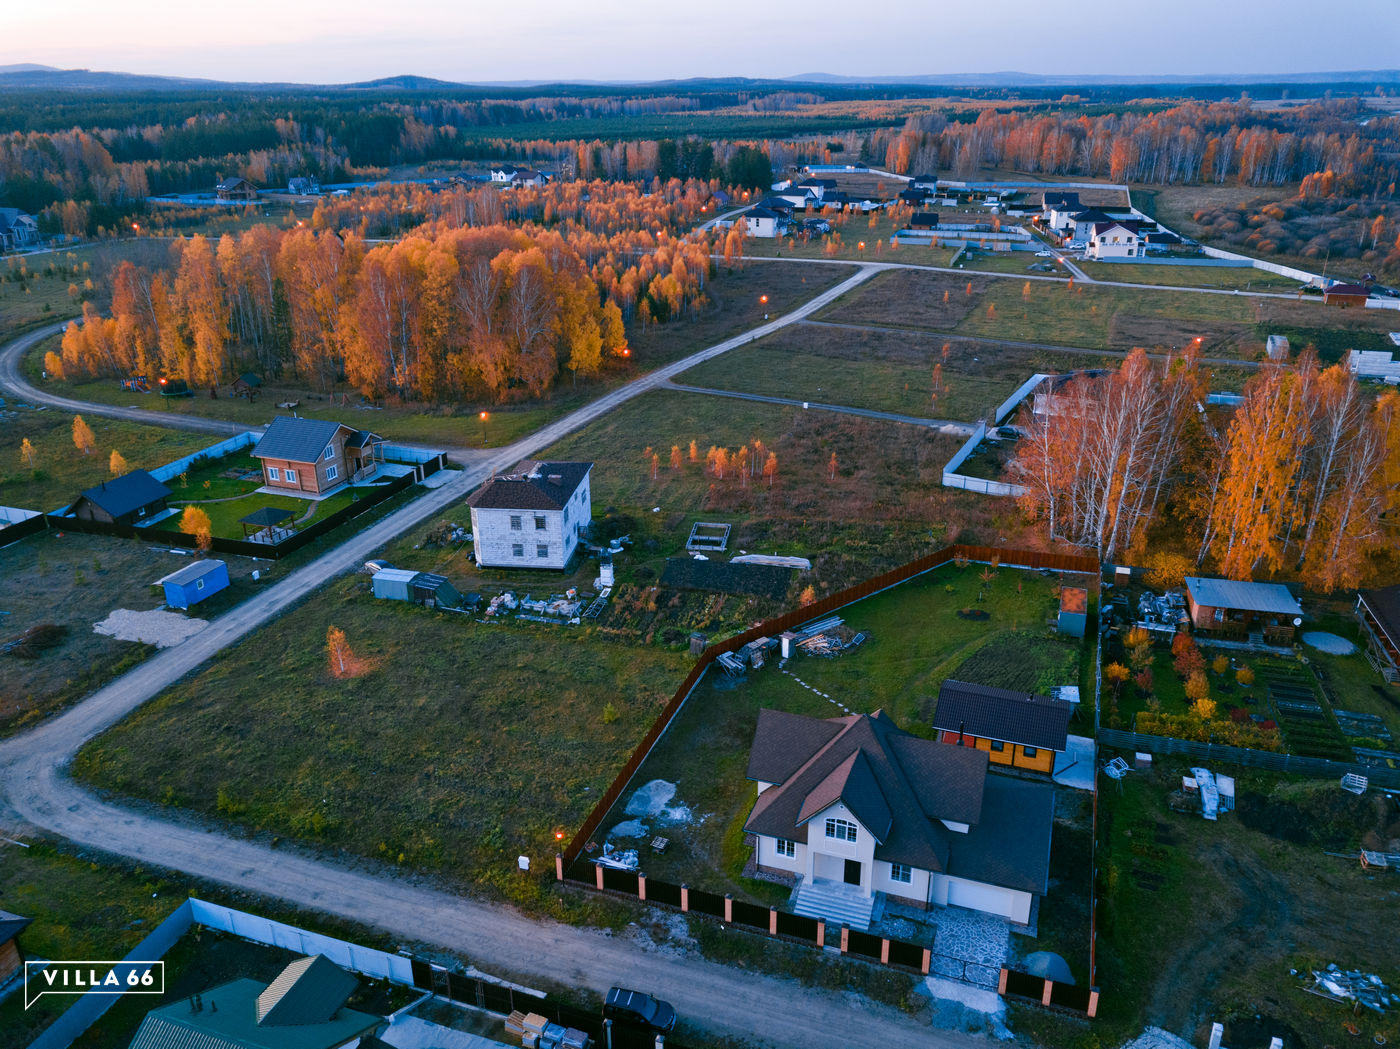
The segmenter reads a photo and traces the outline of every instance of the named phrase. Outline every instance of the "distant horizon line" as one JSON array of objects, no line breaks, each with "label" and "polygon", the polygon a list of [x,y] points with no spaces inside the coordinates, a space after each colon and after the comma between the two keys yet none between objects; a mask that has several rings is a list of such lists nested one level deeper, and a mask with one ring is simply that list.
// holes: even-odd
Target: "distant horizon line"
[{"label": "distant horizon line", "polygon": [[1176,85],[1180,86],[1315,85],[1340,83],[1400,85],[1400,69],[1368,69],[1258,73],[1065,74],[1006,71],[979,73],[938,73],[861,75],[812,72],[782,76],[718,75],[660,78],[541,78],[454,80],[425,74],[405,73],[336,82],[277,80],[244,80],[58,66],[35,63],[0,64],[0,79],[12,82],[27,79],[93,78],[167,81],[174,84],[261,88],[333,89],[408,86],[417,81],[427,87],[476,89],[489,88],[570,87],[649,87],[692,84],[735,83],[837,86],[934,86],[1011,87]]}]

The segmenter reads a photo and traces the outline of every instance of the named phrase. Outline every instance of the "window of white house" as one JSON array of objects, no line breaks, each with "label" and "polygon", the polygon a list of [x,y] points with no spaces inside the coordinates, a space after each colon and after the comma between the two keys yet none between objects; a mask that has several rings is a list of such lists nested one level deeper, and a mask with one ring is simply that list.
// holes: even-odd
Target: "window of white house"
[{"label": "window of white house", "polygon": [[287,483],[291,484],[295,484],[297,480],[296,472],[290,468],[284,469],[284,478]]},{"label": "window of white house", "polygon": [[331,460],[334,456],[334,446],[329,446],[324,450],[323,459],[327,461]]},{"label": "window of white house", "polygon": [[892,862],[891,867],[890,879],[894,882],[905,883],[910,883],[912,880],[912,869],[909,865]]},{"label": "window of white house", "polygon": [[516,543],[512,547],[512,555],[515,557],[524,557],[524,545]]},{"label": "window of white house", "polygon": [[338,475],[338,465],[331,465],[326,468],[326,476],[327,480],[334,480]]},{"label": "window of white house", "polygon": [[778,855],[791,858],[795,857],[795,853],[796,843],[791,840],[779,838],[776,841],[775,851]]},{"label": "window of white house", "polygon": [[274,481],[280,480],[278,468],[268,466],[268,472],[269,480]]},{"label": "window of white house", "polygon": [[511,530],[522,530],[522,517],[518,515],[512,515],[510,518],[510,526]]},{"label": "window of white house", "polygon": [[542,558],[547,558],[549,555],[549,548],[547,544],[537,544],[537,557]]},{"label": "window of white house", "polygon": [[825,837],[854,843],[857,839],[856,824],[846,820],[835,818],[830,818],[825,821]]},{"label": "window of white house", "polygon": [[546,518],[537,514],[534,518],[534,526],[536,530],[545,530],[546,526]]}]

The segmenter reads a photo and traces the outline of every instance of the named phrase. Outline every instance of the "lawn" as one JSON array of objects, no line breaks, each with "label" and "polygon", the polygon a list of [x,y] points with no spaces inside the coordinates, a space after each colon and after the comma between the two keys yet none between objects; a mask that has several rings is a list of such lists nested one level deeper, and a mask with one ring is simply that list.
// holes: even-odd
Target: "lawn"
[{"label": "lawn", "polygon": [[[792,326],[762,340],[695,367],[676,378],[679,383],[844,405],[913,416],[976,421],[1002,402],[1033,373],[1054,373],[1105,365],[1101,357],[962,340],[946,341],[934,333],[851,329],[812,323]],[[933,384],[935,365],[939,368],[937,385]]]},{"label": "lawn", "polygon": [[511,443],[641,374],[763,323],[764,316],[785,313],[851,275],[850,267],[764,264],[721,268],[704,286],[709,305],[698,316],[663,325],[633,325],[628,334],[631,352],[626,359],[611,358],[598,377],[576,381],[565,375],[543,400],[513,404],[498,404],[470,401],[430,405],[386,400],[370,404],[349,384],[339,384],[331,391],[314,391],[296,380],[267,377],[256,401],[231,396],[223,387],[218,398],[209,398],[207,390],[188,398],[164,398],[155,393],[141,394],[123,390],[117,380],[105,379],[72,383],[41,377],[43,353],[57,347],[58,339],[47,340],[26,358],[25,369],[30,381],[63,395],[104,404],[215,418],[258,427],[265,426],[273,416],[288,412],[277,404],[298,401],[297,414],[308,418],[329,419],[372,430],[392,441],[443,447],[496,447]]},{"label": "lawn", "polygon": [[[547,625],[502,626],[372,598],[365,574],[340,579],[312,599],[222,654],[203,671],[158,697],[82,750],[75,765],[79,775],[102,788],[191,810],[248,827],[442,875],[489,893],[528,901],[544,895],[546,879],[519,879],[514,859],[524,853],[547,871],[557,830],[578,824],[684,675],[689,658],[664,649],[641,649]],[[333,677],[325,654],[328,627],[339,627],[368,672],[352,680]]]},{"label": "lawn", "polygon": [[881,211],[868,216],[855,213],[822,215],[818,212],[796,213],[796,218],[819,217],[831,223],[831,234],[804,238],[800,236],[766,239],[751,237],[745,238],[744,251],[747,255],[769,257],[871,261],[879,260],[924,265],[947,266],[957,249],[906,239],[894,245],[890,239],[907,225],[907,221],[892,222],[889,212]]},{"label": "lawn", "polygon": [[[112,451],[119,451],[129,467],[151,469],[214,443],[216,437],[109,419],[90,413],[84,417],[96,440],[91,454],[82,454],[72,440],[73,416],[55,409],[0,408],[0,504],[49,512],[70,505],[82,491],[111,478],[110,461]],[[20,447],[27,438],[35,449],[32,465],[24,460]]]},{"label": "lawn", "polygon": [[[1291,779],[1245,770],[1231,770],[1236,778],[1237,810],[1214,823],[1173,811],[1166,803],[1186,764],[1159,756],[1152,771],[1134,774],[1100,795],[1100,891],[1098,953],[1103,997],[1097,1031],[1100,1044],[1115,1044],[1148,1022],[1187,1035],[1212,1020],[1225,1023],[1225,1044],[1252,1045],[1278,1034],[1288,1046],[1343,1044],[1351,1009],[1307,994],[1290,969],[1304,971],[1331,963],[1376,973],[1393,988],[1400,979],[1400,948],[1392,935],[1358,935],[1358,931],[1394,928],[1393,887],[1336,853],[1355,855],[1363,839],[1396,823],[1396,803],[1374,796],[1359,799],[1337,789],[1335,782]],[[1397,1019],[1363,1011],[1356,1021],[1366,1036],[1400,1037]]]},{"label": "lawn", "polygon": [[1096,281],[1192,287],[1235,289],[1243,291],[1294,291],[1300,286],[1298,280],[1248,266],[1204,266],[1086,261],[1079,264],[1081,269]]},{"label": "lawn", "polygon": [[1200,336],[1206,356],[1235,356],[1256,360],[1262,353],[1264,333],[1300,328],[1354,332],[1358,341],[1370,340],[1394,326],[1394,318],[1376,316],[1389,311],[1325,309],[1316,298],[1280,299],[1053,282],[1031,281],[913,271],[894,271],[880,274],[820,312],[820,319],[838,322],[956,332],[983,337],[1105,350],[1179,347]]},{"label": "lawn", "polygon": [[[741,876],[748,853],[741,831],[755,794],[744,773],[759,711],[766,707],[820,717],[844,716],[837,703],[864,714],[882,708],[906,729],[927,738],[939,687],[944,678],[961,676],[995,686],[1045,688],[1078,680],[1079,643],[1047,634],[1045,622],[1054,612],[1057,579],[1030,572],[1001,569],[984,582],[982,565],[941,568],[840,610],[848,626],[870,636],[860,648],[836,659],[799,656],[782,672],[772,665],[735,684],[715,668],[704,679],[633,780],[632,788],[659,778],[678,785],[674,805],[689,806],[697,820],[671,834],[672,846],[665,855],[646,854],[645,871],[653,876],[767,904],[781,903],[787,889]],[[958,610],[971,606],[991,614],[988,622],[961,618]],[[626,818],[618,812],[604,822],[605,829]]]}]

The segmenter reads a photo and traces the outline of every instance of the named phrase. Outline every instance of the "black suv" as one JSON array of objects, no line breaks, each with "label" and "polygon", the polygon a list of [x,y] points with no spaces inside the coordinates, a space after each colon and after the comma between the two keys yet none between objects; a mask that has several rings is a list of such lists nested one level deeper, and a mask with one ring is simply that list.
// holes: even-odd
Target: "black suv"
[{"label": "black suv", "polygon": [[670,1033],[675,1027],[677,1016],[673,1007],[668,1003],[643,993],[613,986],[608,992],[603,1007],[603,1017],[627,1026],[665,1034]]}]

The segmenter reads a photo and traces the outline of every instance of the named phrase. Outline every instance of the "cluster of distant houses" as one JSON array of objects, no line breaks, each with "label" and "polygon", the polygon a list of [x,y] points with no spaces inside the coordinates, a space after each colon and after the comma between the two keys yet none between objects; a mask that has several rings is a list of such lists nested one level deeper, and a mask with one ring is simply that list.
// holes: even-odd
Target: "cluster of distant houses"
[{"label": "cluster of distant houses", "polygon": [[16,208],[0,208],[0,250],[11,250],[26,246],[37,241],[39,234],[37,221],[31,215]]}]

